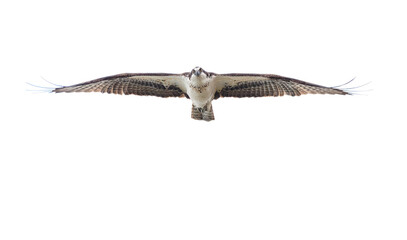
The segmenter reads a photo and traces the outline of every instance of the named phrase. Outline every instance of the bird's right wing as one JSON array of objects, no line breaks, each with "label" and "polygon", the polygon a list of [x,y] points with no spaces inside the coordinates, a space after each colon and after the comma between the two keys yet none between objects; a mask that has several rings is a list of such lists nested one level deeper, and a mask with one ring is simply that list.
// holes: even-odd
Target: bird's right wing
[{"label": "bird's right wing", "polygon": [[152,73],[125,73],[101,78],[90,81],[77,84],[70,86],[65,86],[54,89],[52,92],[58,93],[65,92],[69,93],[74,92],[97,92],[117,94],[123,94],[127,95],[131,94],[138,95],[146,95],[162,97],[188,97],[186,93],[186,89],[184,85],[186,76],[182,74]]}]

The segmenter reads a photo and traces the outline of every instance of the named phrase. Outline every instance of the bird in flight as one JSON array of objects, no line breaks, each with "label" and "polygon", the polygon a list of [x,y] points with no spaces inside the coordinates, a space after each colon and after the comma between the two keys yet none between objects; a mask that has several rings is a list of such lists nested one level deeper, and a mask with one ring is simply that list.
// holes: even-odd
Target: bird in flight
[{"label": "bird in flight", "polygon": [[282,95],[298,96],[306,94],[332,94],[347,95],[352,93],[335,87],[326,87],[306,82],[291,78],[270,74],[243,74],[239,73],[223,74],[217,74],[212,72],[208,72],[199,67],[194,67],[192,71],[179,74],[163,73],[125,73],[101,78],[69,86],[62,86],[51,90],[56,93],[87,92],[99,92],[112,94],[139,95],[143,95],[163,97],[185,97],[192,100],[192,107],[191,118],[198,120],[202,120],[209,121],[214,120],[214,114],[212,106],[212,101],[221,97],[235,97],[240,98],[247,97],[284,96]]}]

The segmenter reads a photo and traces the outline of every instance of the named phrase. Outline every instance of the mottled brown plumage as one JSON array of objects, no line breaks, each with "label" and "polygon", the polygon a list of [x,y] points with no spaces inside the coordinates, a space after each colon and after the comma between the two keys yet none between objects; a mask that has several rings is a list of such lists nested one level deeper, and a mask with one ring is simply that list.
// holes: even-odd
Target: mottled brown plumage
[{"label": "mottled brown plumage", "polygon": [[[165,82],[168,77],[173,76],[175,77],[179,75],[167,74],[127,74],[119,74],[117,75],[109,76],[78,84],[54,89],[53,92],[58,93],[64,92],[68,93],[73,92],[97,92],[114,94],[137,95],[146,95],[162,97],[185,97],[185,93],[178,87],[174,85],[166,85]],[[153,75],[156,79],[150,79]]]},{"label": "mottled brown plumage", "polygon": [[120,74],[101,78],[86,82],[54,89],[53,92],[57,93],[66,92],[98,92],[116,94],[123,94],[146,95],[162,97],[184,97],[191,98],[193,104],[191,114],[192,119],[211,121],[214,117],[211,101],[222,97],[257,97],[272,96],[274,97],[287,95],[292,96],[298,96],[306,94],[333,94],[346,95],[351,93],[334,87],[327,87],[277,75],[265,74],[217,74],[205,71],[201,68],[197,67],[190,72],[180,74],[162,73],[132,73]]}]

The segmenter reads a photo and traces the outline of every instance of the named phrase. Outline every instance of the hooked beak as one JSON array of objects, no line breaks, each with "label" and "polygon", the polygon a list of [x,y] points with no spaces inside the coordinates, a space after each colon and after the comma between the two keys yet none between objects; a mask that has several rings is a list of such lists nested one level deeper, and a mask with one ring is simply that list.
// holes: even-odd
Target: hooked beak
[{"label": "hooked beak", "polygon": [[197,71],[196,72],[195,70],[194,75],[199,76],[200,75],[202,71],[200,70]]}]

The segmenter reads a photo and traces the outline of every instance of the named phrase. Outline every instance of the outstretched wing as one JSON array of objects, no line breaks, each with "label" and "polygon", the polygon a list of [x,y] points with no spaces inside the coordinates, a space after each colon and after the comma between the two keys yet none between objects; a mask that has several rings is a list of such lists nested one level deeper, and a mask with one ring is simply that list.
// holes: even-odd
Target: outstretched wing
[{"label": "outstretched wing", "polygon": [[127,95],[131,94],[138,95],[148,95],[162,97],[188,97],[186,94],[186,90],[184,86],[184,74],[149,73],[142,74],[136,73],[125,73],[101,78],[90,81],[77,84],[70,86],[66,86],[54,89],[52,92],[58,93],[65,92],[69,93],[72,92],[98,92],[116,94],[123,94]]},{"label": "outstretched wing", "polygon": [[290,78],[274,75],[252,74],[221,74],[215,76],[216,86],[217,92],[215,98],[222,97],[249,97],[278,96],[288,95],[295,96],[299,96],[305,94],[334,94],[347,95],[349,93],[340,89],[330,87],[326,87],[302,81]]}]

